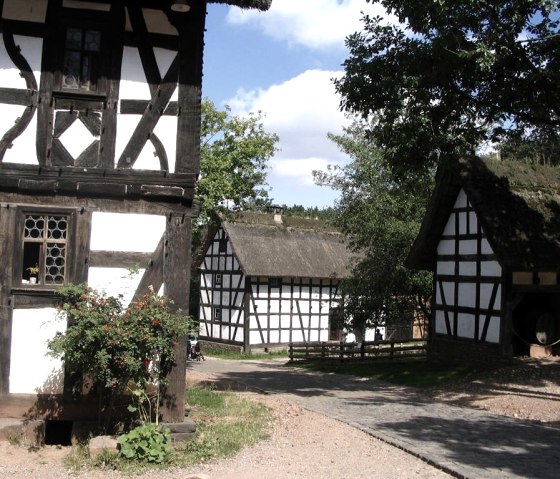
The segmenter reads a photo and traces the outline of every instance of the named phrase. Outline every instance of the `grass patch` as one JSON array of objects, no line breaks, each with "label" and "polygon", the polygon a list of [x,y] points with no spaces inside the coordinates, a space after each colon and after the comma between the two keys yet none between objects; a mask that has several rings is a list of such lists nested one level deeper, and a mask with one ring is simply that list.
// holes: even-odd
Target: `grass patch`
[{"label": "grass patch", "polygon": [[235,360],[263,360],[279,358],[289,358],[289,354],[287,349],[276,351],[258,353],[256,352],[238,352],[218,350],[214,350],[208,349],[207,355],[210,356],[222,359]]},{"label": "grass patch", "polygon": [[321,362],[317,361],[303,364],[297,363],[293,365],[323,372],[331,372],[372,378],[395,384],[420,388],[436,387],[445,384],[463,379],[482,371],[482,368],[463,364],[439,364],[422,361],[408,362],[384,363],[347,363]]},{"label": "grass patch", "polygon": [[233,392],[227,391],[219,391],[205,388],[191,387],[187,392],[187,401],[192,408],[190,415],[197,425],[197,439],[176,450],[174,461],[176,465],[190,465],[208,461],[214,459],[233,455],[244,447],[251,445],[267,437],[267,426],[270,416],[270,411],[264,405],[248,400]]},{"label": "grass patch", "polygon": [[175,445],[170,459],[164,464],[155,464],[125,459],[114,453],[103,454],[95,461],[90,458],[85,445],[74,446],[65,461],[66,467],[75,472],[93,469],[117,470],[127,474],[139,474],[146,471],[165,469],[169,467],[184,467],[198,464],[223,457],[231,456],[243,448],[268,437],[267,427],[271,411],[264,405],[247,399],[232,391],[221,391],[200,387],[190,387],[187,392],[186,398],[191,408],[190,418],[198,425],[196,439],[188,443]]}]

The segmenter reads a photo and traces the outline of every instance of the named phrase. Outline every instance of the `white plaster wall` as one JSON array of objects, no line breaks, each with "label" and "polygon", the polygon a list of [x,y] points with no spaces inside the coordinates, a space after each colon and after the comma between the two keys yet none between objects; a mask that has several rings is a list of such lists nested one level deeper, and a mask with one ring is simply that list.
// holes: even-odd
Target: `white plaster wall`
[{"label": "white plaster wall", "polygon": [[441,240],[438,244],[437,250],[437,254],[440,255],[451,255],[455,253],[455,241],[453,240]]},{"label": "white plaster wall", "polygon": [[145,270],[141,269],[136,273],[132,274],[128,269],[122,268],[111,268],[91,267],[88,271],[88,286],[100,292],[104,292],[109,296],[114,296],[123,295],[122,304],[127,305],[131,302],[134,294],[140,282],[142,276]]},{"label": "white plaster wall", "polygon": [[[436,310],[435,313],[435,332],[438,334],[447,334],[447,330],[445,320],[445,316],[444,312],[440,310]],[[451,326],[452,328],[452,323]]]},{"label": "white plaster wall", "polygon": [[[469,307],[474,308],[476,305],[476,284],[474,283],[460,282],[458,285],[458,300],[459,306],[465,307]],[[447,304],[451,304],[453,301],[452,297],[447,299]]]},{"label": "white plaster wall", "polygon": [[502,269],[500,265],[497,261],[486,261],[481,263],[481,275],[484,276],[501,277],[502,273]]},{"label": "white plaster wall", "polygon": [[[164,216],[133,214],[126,214],[94,212],[92,218],[91,251],[123,251],[151,253],[155,250],[160,239],[165,230],[166,221]],[[88,282],[89,286],[100,291],[105,291],[108,295],[115,296],[123,294],[124,305],[129,303],[141,279],[144,269],[140,269],[136,274],[125,268],[112,268],[90,267],[88,271]]]},{"label": "white plaster wall", "polygon": [[47,356],[47,341],[53,338],[57,331],[64,332],[67,324],[62,320],[57,320],[55,308],[46,308],[42,309],[15,309],[13,312],[9,393],[63,393],[63,366],[62,361]]},{"label": "white plaster wall", "polygon": [[92,219],[91,250],[144,252],[149,253],[154,251],[165,230],[166,222],[165,216],[138,214],[110,213],[98,212],[94,212]]},{"label": "white plaster wall", "polygon": [[[21,135],[14,140],[12,147],[7,150],[3,161],[8,162],[26,164],[38,164],[35,147],[36,143],[36,113],[30,123]],[[14,35],[15,44],[20,47],[21,53],[30,65],[38,86],[40,82],[40,74],[42,39]],[[27,87],[24,79],[20,76],[20,72],[11,61],[5,49],[4,42],[0,40],[0,87],[26,89]],[[13,126],[24,111],[25,107],[17,105],[3,105],[0,120],[0,138]]]},{"label": "white plaster wall", "polygon": [[[150,100],[151,96],[137,48],[124,47],[121,73],[120,100]],[[177,120],[175,116],[162,116],[153,130],[165,147],[171,172],[175,171],[175,163]],[[142,115],[119,114],[117,118],[117,127],[116,160],[117,162],[139,122]],[[135,162],[134,169],[143,169],[152,170],[160,168],[158,159],[154,155],[154,148],[149,140],[144,147],[139,157]],[[154,51],[162,78],[165,74],[176,54],[175,52],[155,47]],[[176,90],[170,101],[176,100],[178,94]]]},{"label": "white plaster wall", "polygon": [[459,275],[464,276],[475,276],[476,274],[476,262],[472,261],[473,262],[460,262],[459,265]]},{"label": "white plaster wall", "polygon": [[457,332],[457,336],[464,338],[474,339],[475,335],[475,318],[473,314],[458,313]]},{"label": "white plaster wall", "polygon": [[436,271],[438,275],[452,275],[454,274],[455,266],[455,262],[451,261],[437,261]]},{"label": "white plaster wall", "polygon": [[[499,343],[500,339],[500,318],[493,316],[490,320],[489,326],[487,331],[486,340],[488,342],[495,343]],[[481,321],[480,329],[482,332],[483,322],[483,317],[479,320]]]},{"label": "white plaster wall", "polygon": [[473,255],[477,253],[477,241],[475,240],[460,240],[459,243],[459,254]]}]

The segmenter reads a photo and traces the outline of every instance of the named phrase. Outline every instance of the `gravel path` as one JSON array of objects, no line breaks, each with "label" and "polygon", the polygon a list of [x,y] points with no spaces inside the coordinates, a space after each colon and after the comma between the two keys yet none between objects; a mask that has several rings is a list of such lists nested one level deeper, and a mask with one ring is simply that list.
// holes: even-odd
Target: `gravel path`
[{"label": "gravel path", "polygon": [[[443,478],[451,476],[421,460],[362,431],[336,420],[303,408],[284,394],[265,395],[252,392],[240,392],[266,404],[273,410],[273,419],[270,425],[270,438],[244,450],[234,457],[186,470],[159,471],[137,477],[144,479],[227,479],[272,479],[343,478],[347,479],[374,478]],[[448,402],[470,408],[458,410],[467,412],[472,408],[484,409],[499,414],[541,422],[558,427],[560,423],[560,360],[543,362],[525,361],[512,368],[488,373],[475,380],[456,384],[445,389],[428,391],[422,395],[425,404]],[[68,472],[63,465],[63,460],[68,454],[68,448],[46,447],[35,453],[0,441],[0,478],[9,477],[15,479],[39,478],[44,479],[62,479],[74,477],[97,479],[126,477],[112,471],[85,471],[78,475]],[[203,369],[205,362],[191,368],[188,375],[189,381],[214,381],[221,379]],[[550,460],[555,464],[560,463],[560,446],[556,445]],[[536,467],[534,473],[526,477],[544,477]]]},{"label": "gravel path", "polygon": [[[425,478],[444,479],[450,476],[405,452],[376,439],[357,429],[340,422],[306,410],[281,398],[249,392],[239,392],[271,407],[273,418],[270,425],[270,438],[244,450],[234,457],[183,470],[158,471],[133,477],[141,479],[284,479],[288,478],[301,479],[313,478],[332,479],[361,479],[384,478],[421,479]],[[68,448],[46,447],[36,452],[29,452],[23,448],[11,446],[6,442],[0,442],[0,478],[21,479],[37,478],[44,479],[63,479],[75,477],[92,479],[121,478],[129,477],[110,471],[85,471],[77,475],[68,472],[63,465],[63,460],[69,454]],[[192,373],[189,380],[209,380],[209,375]]]}]

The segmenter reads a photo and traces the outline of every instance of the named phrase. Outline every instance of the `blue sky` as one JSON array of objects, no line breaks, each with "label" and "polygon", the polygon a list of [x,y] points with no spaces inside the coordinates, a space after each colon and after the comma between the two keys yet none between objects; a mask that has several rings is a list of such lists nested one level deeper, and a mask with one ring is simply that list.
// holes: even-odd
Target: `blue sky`
[{"label": "blue sky", "polygon": [[248,11],[222,5],[210,4],[208,8],[205,43],[203,96],[211,99],[219,108],[229,104],[233,113],[241,115],[261,110],[265,115],[264,127],[280,136],[279,151],[270,162],[268,182],[272,190],[270,194],[276,204],[298,205],[322,207],[332,205],[337,194],[328,188],[314,186],[311,170],[326,169],[327,165],[343,164],[348,160],[327,137],[327,133],[340,133],[347,121],[339,108],[339,101],[331,79],[342,74],[342,64],[347,56],[344,40],[346,36],[361,29],[361,11],[371,14],[379,13],[379,7],[370,5],[364,0],[273,0],[271,9],[266,12]]}]

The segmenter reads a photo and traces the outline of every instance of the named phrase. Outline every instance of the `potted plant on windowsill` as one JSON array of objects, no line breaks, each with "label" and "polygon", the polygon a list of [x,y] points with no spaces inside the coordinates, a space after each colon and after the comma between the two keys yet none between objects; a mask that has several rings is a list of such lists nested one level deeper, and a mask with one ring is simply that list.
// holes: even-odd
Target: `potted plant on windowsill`
[{"label": "potted plant on windowsill", "polygon": [[29,273],[29,280],[30,284],[36,284],[38,281],[38,277],[40,270],[40,268],[36,265],[34,266],[28,267],[27,270]]}]

